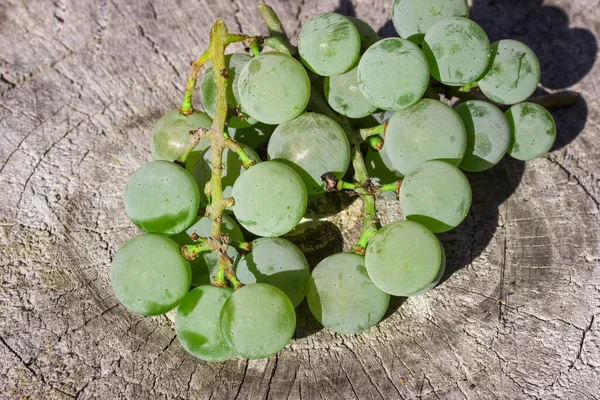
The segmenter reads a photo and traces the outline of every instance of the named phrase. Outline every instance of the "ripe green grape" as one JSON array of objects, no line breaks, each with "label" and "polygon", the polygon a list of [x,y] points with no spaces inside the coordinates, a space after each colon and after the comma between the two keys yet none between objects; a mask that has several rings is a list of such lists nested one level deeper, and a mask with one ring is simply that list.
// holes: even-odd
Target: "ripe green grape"
[{"label": "ripe green grape", "polygon": [[369,277],[365,265],[365,258],[359,255],[351,253],[338,253],[324,259],[313,270],[307,293],[307,302],[313,316],[325,327],[335,332],[346,334],[352,334],[359,333],[375,325],[383,318],[389,303],[389,295],[375,286]]},{"label": "ripe green grape", "polygon": [[423,99],[418,103],[407,109],[396,112],[389,121],[386,131],[384,147],[387,155],[397,171],[404,175],[408,174],[424,162],[431,160],[444,160],[458,167],[464,155],[467,142],[466,131],[463,123],[459,116],[451,107],[437,100]]},{"label": "ripe green grape", "polygon": [[467,215],[471,204],[471,190],[468,180],[460,170],[454,166],[442,161],[429,161],[420,165],[403,180],[400,192],[400,206],[406,219],[420,223],[433,232],[438,233],[447,231],[459,225]]},{"label": "ripe green grape", "polygon": [[[151,138],[151,152],[154,160],[158,160],[173,161],[182,156],[190,141],[190,131],[202,128],[209,129],[212,124],[211,118],[206,114],[200,111],[195,111],[191,114],[186,116],[180,113],[179,110],[171,110],[158,120],[153,128]],[[187,161],[188,169],[192,167],[202,151],[210,145],[208,140],[202,138],[198,145],[194,148]]]},{"label": "ripe green grape", "polygon": [[235,183],[232,192],[232,196],[235,201],[233,208],[234,213],[241,225],[249,231],[259,236],[274,237],[282,235],[292,230],[299,222],[306,211],[307,203],[307,195],[306,188],[301,177],[290,167],[277,161],[267,161],[255,165],[239,177]]},{"label": "ripe green grape", "polygon": [[325,78],[325,95],[331,108],[340,114],[352,118],[362,118],[367,116],[376,111],[377,107],[368,102],[358,87],[357,71],[357,67],[343,74]]},{"label": "ripe green grape", "polygon": [[181,232],[191,225],[198,212],[200,197],[198,187],[191,174],[173,162],[161,161],[151,161],[138,169],[128,179],[124,192],[125,211],[133,223],[140,228],[151,233],[159,233],[171,235]]},{"label": "ripe green grape", "polygon": [[[245,116],[243,119],[236,115],[231,116],[228,121],[228,126],[234,128],[243,128],[252,125],[258,121],[246,115],[243,109],[239,109],[240,101],[238,89],[238,83],[240,74],[243,68],[252,58],[251,56],[239,53],[225,55],[225,63],[227,70],[228,77],[227,94],[227,103],[229,111],[235,114],[238,112]],[[208,115],[212,118],[214,118],[216,107],[216,86],[212,68],[208,68],[204,73],[201,85],[202,103]]]},{"label": "ripe green grape", "polygon": [[484,30],[476,23],[470,19],[459,17],[452,17],[438,22],[429,29],[424,39],[423,50],[428,60],[432,76],[438,81],[451,86],[459,86],[474,82],[484,74],[490,59],[490,42]]},{"label": "ripe green grape", "polygon": [[296,324],[296,317],[293,305],[285,293],[273,286],[262,283],[251,284],[235,291],[224,304],[220,317],[221,331],[228,345],[233,348],[243,357],[250,359],[266,358],[282,350],[290,340],[294,332]]},{"label": "ripe green grape", "polygon": [[251,252],[238,260],[235,267],[238,279],[245,284],[264,283],[274,286],[282,291],[288,296],[294,307],[298,306],[305,296],[310,273],[309,267],[306,259],[302,252],[291,242],[282,238],[259,238],[251,243]]},{"label": "ripe green grape", "polygon": [[440,248],[442,252],[442,258],[441,267],[437,275],[431,283],[423,289],[411,295],[412,296],[417,296],[422,295],[426,293],[437,286],[441,280],[443,276],[445,271],[446,261],[446,256],[445,251],[442,244],[438,238],[438,242],[440,246]]},{"label": "ripe green grape", "polygon": [[467,134],[467,146],[464,158],[458,167],[462,170],[476,172],[487,170],[497,164],[505,154],[510,142],[510,127],[504,114],[499,108],[488,102],[475,100],[470,100],[456,106],[454,109],[461,118],[465,126]]},{"label": "ripe green grape", "polygon": [[110,276],[112,288],[118,300],[130,311],[143,315],[162,315],[177,306],[189,289],[191,278],[190,266],[181,254],[178,245],[169,238],[155,234],[143,234],[134,237],[120,247],[114,257],[111,266]]},{"label": "ripe green grape", "polygon": [[[192,273],[192,285],[197,286],[210,284],[214,279],[218,269],[218,256],[214,251],[200,253],[195,260],[190,261],[190,265]],[[200,237],[206,238],[211,236],[212,220],[208,217],[196,217],[194,223],[188,228],[185,231],[171,237],[179,246],[197,244],[192,240],[190,235],[195,233]],[[227,235],[231,241],[243,242],[244,238],[241,230],[231,217],[223,213],[221,227],[222,233]],[[226,254],[234,260],[238,258],[238,253],[235,248],[229,247]]]},{"label": "ripe green grape", "polygon": [[444,262],[443,250],[440,243],[433,233],[421,224],[410,221],[398,221],[382,227],[370,240],[366,252],[365,261],[368,274],[375,285],[384,292],[397,296],[409,296],[422,293],[428,289],[435,280],[441,278],[440,272],[444,269],[443,260]]},{"label": "ripe green grape", "polygon": [[430,78],[429,66],[425,56],[419,47],[410,41],[398,38],[389,38],[380,41],[371,46],[363,55],[358,65],[358,72],[357,77],[360,90],[368,101],[379,108],[386,110],[398,110],[406,108],[418,102],[425,92],[428,86]]},{"label": "ripe green grape", "polygon": [[204,285],[194,289],[185,295],[178,307],[175,319],[175,328],[179,341],[188,353],[204,361],[213,362],[225,361],[233,358],[238,354],[225,341],[221,332],[219,317],[224,304],[234,291],[230,288],[219,288],[208,285]]},{"label": "ripe green grape", "polygon": [[509,122],[512,134],[508,152],[515,159],[526,161],[535,159],[540,157],[549,151],[552,147],[556,138],[556,126],[552,115],[542,106],[532,103],[522,103],[513,106],[506,112],[506,116]]},{"label": "ripe green grape", "polygon": [[255,150],[259,149],[260,146],[269,139],[276,127],[277,126],[260,123],[257,123],[249,127],[243,128],[236,128],[228,127],[228,132],[231,137],[237,141],[246,145]]},{"label": "ripe green grape", "polygon": [[369,24],[362,20],[358,18],[354,17],[347,17],[354,25],[358,31],[362,44],[362,48],[367,48],[379,40],[377,33]]},{"label": "ripe green grape", "polygon": [[[227,148],[223,151],[222,162],[223,167],[222,172],[222,188],[224,197],[230,197],[233,186],[235,182],[238,178],[245,170],[239,157],[236,153]],[[211,152],[209,147],[204,152],[192,171],[192,174],[200,190],[200,196],[201,202],[206,203],[208,200],[204,190],[206,183],[210,180],[212,175],[211,162]],[[256,162],[260,162],[260,157],[249,147],[242,143],[240,145],[247,155]]]},{"label": "ripe green grape", "polygon": [[238,80],[239,101],[245,111],[252,117],[261,122],[268,124],[280,124],[292,120],[302,113],[308,103],[310,92],[310,82],[307,73],[302,64],[290,56],[280,53],[263,53],[251,59],[244,67]]},{"label": "ripe green grape", "polygon": [[325,188],[320,177],[328,171],[340,178],[346,173],[350,160],[350,145],[344,130],[334,121],[329,117],[316,113],[305,113],[299,117],[289,122],[279,125],[271,136],[268,147],[268,155],[270,159],[282,162],[293,168],[302,178],[306,186],[309,195],[323,193]]},{"label": "ripe green grape", "polygon": [[536,89],[540,81],[541,72],[538,59],[534,52],[524,43],[514,40],[505,39],[494,43],[491,48],[491,62],[485,75],[480,79],[479,86],[482,92],[494,102],[502,104],[515,104],[523,101],[530,97]]},{"label": "ripe green grape", "polygon": [[442,20],[451,17],[468,17],[469,13],[469,8],[467,0],[395,0],[392,9],[392,21],[396,30],[401,37],[413,41],[420,45],[424,36],[433,25]]},{"label": "ripe green grape", "polygon": [[361,44],[361,37],[353,22],[344,16],[331,12],[324,12],[314,16],[302,27],[298,39],[298,50],[305,65],[314,72],[322,76],[331,76],[345,73],[354,66],[359,56]]}]

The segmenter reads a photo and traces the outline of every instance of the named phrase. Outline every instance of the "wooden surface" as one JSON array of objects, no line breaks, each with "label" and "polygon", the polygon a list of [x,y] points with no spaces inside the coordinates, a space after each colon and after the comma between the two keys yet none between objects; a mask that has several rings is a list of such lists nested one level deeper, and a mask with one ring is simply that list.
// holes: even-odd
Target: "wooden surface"
[{"label": "wooden surface", "polygon": [[[204,48],[212,20],[221,15],[232,28],[251,34],[263,31],[255,8],[257,1],[221,0],[162,1],[90,0],[21,1],[1,0],[0,5],[0,387],[0,398],[205,399],[342,399],[524,399],[600,399],[600,225],[599,221],[600,177],[600,65],[595,64],[600,27],[598,0],[508,1],[474,0],[472,15],[495,40],[506,37],[527,41],[539,55],[543,70],[542,85],[551,90],[573,88],[583,95],[574,107],[554,113],[560,130],[556,148],[541,160],[525,163],[507,159],[490,172],[470,176],[475,200],[469,217],[457,230],[442,236],[449,264],[443,284],[426,296],[394,302],[386,319],[376,327],[358,336],[338,336],[320,328],[303,304],[298,310],[298,326],[294,341],[280,354],[267,360],[206,364],[186,355],[166,317],[144,318],[131,314],[116,302],[108,280],[109,264],[116,248],[136,232],[124,213],[121,194],[128,175],[149,158],[149,134],[153,123],[166,111],[179,105],[189,64]],[[336,10],[358,16],[390,35],[391,0],[355,1],[280,0],[272,3],[291,35],[315,12]],[[359,203],[355,202],[341,214],[315,226],[346,247],[357,238]],[[399,218],[396,203],[381,200],[383,222]],[[315,247],[320,241],[309,235]]]}]

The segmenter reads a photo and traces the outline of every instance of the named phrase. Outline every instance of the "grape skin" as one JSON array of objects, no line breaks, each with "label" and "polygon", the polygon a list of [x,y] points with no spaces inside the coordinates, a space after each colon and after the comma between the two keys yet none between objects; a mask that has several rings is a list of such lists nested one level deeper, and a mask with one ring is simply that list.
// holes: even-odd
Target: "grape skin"
[{"label": "grape skin", "polygon": [[307,300],[309,308],[314,317],[325,327],[337,333],[350,334],[359,333],[375,325],[383,318],[389,303],[389,295],[375,286],[368,276],[365,266],[365,257],[351,253],[338,253],[324,259],[313,270],[307,293]]},{"label": "grape skin", "polygon": [[175,320],[175,328],[178,339],[188,353],[202,360],[210,362],[220,362],[234,358],[237,354],[224,340],[220,327],[220,314],[223,306],[234,291],[230,288],[219,288],[208,285],[203,285],[192,290],[185,295],[178,307]]},{"label": "grape skin", "polygon": [[479,87],[486,96],[496,103],[509,105],[524,101],[532,95],[540,82],[541,73],[538,59],[534,52],[524,43],[514,40],[505,39],[494,43],[491,48],[491,63],[486,73],[479,81]]},{"label": "grape skin", "polygon": [[221,311],[220,318],[221,331],[227,344],[234,349],[243,357],[250,359],[266,358],[282,350],[290,340],[294,332],[296,324],[296,317],[293,305],[287,296],[280,290],[270,285],[262,283],[251,284],[235,291],[225,303]]},{"label": "grape skin", "polygon": [[413,41],[417,44],[421,44],[424,36],[434,24],[444,19],[451,17],[469,17],[469,8],[467,0],[395,0],[393,4],[392,13],[392,21],[394,26],[400,37]]},{"label": "grape skin", "polygon": [[359,61],[357,78],[360,91],[371,104],[385,110],[399,110],[409,107],[419,101],[429,85],[430,75],[429,65],[425,56],[419,47],[410,41],[398,38],[387,38],[376,43],[367,50]]},{"label": "grape skin", "polygon": [[521,103],[511,107],[505,114],[511,126],[511,142],[508,149],[508,153],[514,158],[519,160],[526,161],[532,160],[541,157],[551,149],[556,139],[556,126],[552,115],[543,107],[537,104],[531,103]]},{"label": "grape skin", "polygon": [[368,102],[358,87],[358,82],[357,75],[358,69],[357,67],[343,74],[326,78],[324,83],[325,95],[331,108],[340,114],[355,119],[365,117],[376,111],[377,107]]},{"label": "grape skin", "polygon": [[472,20],[460,17],[452,17],[438,22],[430,28],[424,38],[423,51],[428,60],[432,76],[438,81],[451,86],[459,86],[474,82],[484,74],[488,65],[490,57],[490,42],[484,30]]},{"label": "grape skin", "polygon": [[324,185],[320,177],[327,172],[333,173],[337,178],[341,178],[345,173],[350,163],[350,145],[344,130],[334,121],[329,117],[316,113],[304,113],[299,117],[276,128],[270,139],[267,152],[270,159],[284,163],[290,166],[301,176],[309,195],[324,193]]},{"label": "grape skin", "polygon": [[303,253],[291,242],[282,238],[259,238],[251,243],[251,252],[240,258],[235,265],[237,277],[243,284],[265,283],[276,287],[285,293],[295,308],[301,303],[305,296],[310,274],[309,266]]},{"label": "grape skin", "polygon": [[366,251],[365,260],[367,271],[374,284],[383,291],[395,296],[408,296],[424,293],[436,279],[441,278],[440,273],[444,267],[443,263],[444,259],[441,244],[432,232],[422,225],[411,221],[398,221],[382,227],[370,240]]},{"label": "grape skin", "polygon": [[[244,120],[235,114],[228,119],[228,126],[232,128],[244,128],[256,124],[256,120],[246,115],[243,109],[237,108],[240,104],[238,86],[239,76],[246,63],[250,61],[252,57],[248,55],[239,53],[225,55],[225,63],[227,70],[228,77],[227,94],[227,101],[229,112],[239,112],[244,116]],[[201,84],[202,102],[205,110],[210,117],[214,118],[216,107],[216,85],[212,68],[208,68],[204,73]]]},{"label": "grape skin", "polygon": [[195,218],[199,207],[200,197],[198,188],[191,174],[173,162],[161,161],[151,161],[138,169],[128,179],[124,192],[125,211],[133,223],[140,228],[151,233],[159,233],[171,235],[181,232],[191,225]]},{"label": "grape skin", "polygon": [[113,291],[120,303],[124,305],[130,311],[147,316],[163,314],[176,307],[189,289],[191,280],[191,272],[189,264],[182,256],[176,243],[167,237],[155,234],[143,234],[134,237],[120,247],[114,257],[111,265],[110,278]]},{"label": "grape skin", "polygon": [[267,237],[275,237],[287,233],[297,226],[306,210],[307,202],[307,195],[306,188],[301,178],[291,167],[276,161],[266,161],[258,164],[249,169],[236,180],[232,191],[232,195],[235,201],[233,208],[234,213],[241,225],[249,231],[257,235]]},{"label": "grape skin", "polygon": [[[210,284],[215,278],[218,268],[218,255],[212,251],[200,253],[195,260],[190,261],[190,265],[192,273],[192,285],[197,286]],[[180,247],[186,245],[193,245],[197,243],[189,236],[195,233],[200,237],[207,238],[211,236],[212,222],[211,218],[207,217],[196,217],[194,223],[188,228],[185,231],[171,237]],[[231,241],[243,242],[244,239],[242,231],[232,218],[224,214],[222,217],[221,230],[223,234],[226,234]],[[236,249],[230,246],[227,251],[227,255],[234,260],[238,259],[238,253]]]},{"label": "grape skin", "polygon": [[422,164],[404,178],[400,192],[400,206],[406,219],[420,223],[430,230],[435,233],[445,232],[458,226],[467,215],[471,204],[471,190],[468,180],[460,170],[454,166],[442,161],[429,161]]},{"label": "grape skin", "polygon": [[[189,131],[201,128],[209,129],[212,124],[211,118],[206,114],[200,111],[195,110],[192,114],[186,116],[180,113],[179,110],[171,110],[159,119],[153,128],[150,142],[152,155],[154,160],[158,160],[173,161],[182,156],[190,142]],[[188,170],[191,170],[200,153],[210,145],[208,139],[201,139],[197,146],[193,149],[187,160]]]},{"label": "grape skin", "polygon": [[251,59],[244,67],[238,80],[239,101],[245,111],[253,118],[263,123],[277,125],[292,120],[301,114],[308,104],[310,93],[310,81],[305,69],[298,61],[287,55],[280,53],[263,53]]},{"label": "grape skin", "polygon": [[345,73],[355,64],[359,56],[361,44],[360,34],[352,21],[342,15],[331,12],[324,12],[314,16],[302,27],[298,39],[298,50],[304,64],[311,70],[321,76],[332,76]]},{"label": "grape skin", "polygon": [[423,99],[415,105],[407,109],[396,112],[389,121],[386,131],[384,148],[392,164],[399,173],[407,175],[424,162],[437,159],[446,161],[456,166],[460,164],[465,153],[467,142],[466,130],[462,121],[457,113],[449,106],[439,101],[430,99]]},{"label": "grape skin", "polygon": [[510,141],[511,133],[509,124],[503,112],[497,107],[490,103],[476,100],[470,100],[455,106],[455,110],[461,118],[465,126],[467,134],[467,146],[464,157],[458,168],[465,171],[478,172],[486,170],[497,164],[505,154],[508,148]]}]

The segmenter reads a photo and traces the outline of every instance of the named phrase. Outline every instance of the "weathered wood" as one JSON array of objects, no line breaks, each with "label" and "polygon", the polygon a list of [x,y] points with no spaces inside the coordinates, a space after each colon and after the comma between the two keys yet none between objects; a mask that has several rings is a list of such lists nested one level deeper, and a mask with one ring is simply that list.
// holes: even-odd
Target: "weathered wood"
[{"label": "weathered wood", "polygon": [[[255,7],[258,2],[204,0],[187,2],[105,0],[3,1],[0,5],[0,342],[0,398],[231,398],[490,399],[543,398],[588,399],[600,397],[600,202],[600,111],[598,107],[600,68],[595,62],[600,25],[600,11],[596,0],[510,1],[474,0],[472,15],[489,33],[492,40],[507,36],[528,42],[540,56],[545,88],[578,90],[583,96],[573,108],[554,112],[560,131],[556,149],[541,160],[525,163],[507,159],[490,172],[469,175],[475,196],[471,214],[457,230],[442,236],[450,265],[443,284],[426,296],[394,302],[389,315],[380,325],[359,336],[339,336],[322,329],[303,306],[299,307],[296,339],[279,355],[267,360],[207,364],[191,358],[180,346],[167,317],[143,318],[128,313],[114,298],[108,281],[109,261],[119,245],[136,232],[124,213],[121,194],[128,175],[149,158],[149,131],[159,115],[179,104],[189,63],[206,45],[210,24],[221,15],[229,25],[246,33],[263,32]],[[272,3],[290,34],[297,35],[300,26],[316,12],[336,9],[359,16],[390,34],[391,0],[350,1],[280,0]],[[345,249],[358,237],[358,201],[324,225],[330,234],[342,237]],[[397,207],[392,201],[380,199],[383,222],[399,218]]]}]

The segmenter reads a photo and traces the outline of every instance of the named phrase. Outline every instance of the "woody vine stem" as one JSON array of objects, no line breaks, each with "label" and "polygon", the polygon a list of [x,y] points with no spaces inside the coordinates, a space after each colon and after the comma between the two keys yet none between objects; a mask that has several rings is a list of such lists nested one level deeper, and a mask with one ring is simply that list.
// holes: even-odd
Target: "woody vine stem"
[{"label": "woody vine stem", "polygon": [[[230,243],[228,236],[222,233],[221,226],[223,213],[226,208],[234,204],[234,198],[224,198],[222,187],[222,158],[225,148],[237,153],[245,169],[252,167],[255,163],[229,135],[225,129],[228,115],[227,96],[228,75],[225,60],[225,50],[231,43],[246,42],[253,55],[258,55],[265,44],[279,52],[298,57],[297,49],[290,42],[280,20],[272,8],[262,2],[258,7],[261,16],[269,32],[268,37],[250,36],[239,33],[230,33],[223,20],[219,18],[211,28],[209,48],[192,63],[180,111],[184,116],[193,113],[192,99],[198,76],[207,62],[211,62],[216,88],[216,103],[214,119],[210,129],[200,129],[190,132],[190,142],[185,152],[176,162],[184,167],[190,153],[203,137],[210,141],[211,163],[211,179],[204,189],[209,200],[205,213],[212,221],[211,236],[207,238],[192,236],[196,244],[183,246],[182,253],[187,260],[194,260],[201,252],[212,251],[218,255],[218,270],[212,285],[225,288],[229,282],[234,289],[244,286],[237,278],[227,251],[230,244],[245,251],[250,251],[250,243]],[[383,146],[386,124],[374,128],[358,131],[354,130],[347,119],[337,114],[331,109],[322,95],[313,89],[311,93],[310,108],[333,119],[345,130],[351,145],[352,163],[355,173],[353,182],[346,182],[339,180],[332,174],[324,174],[322,178],[325,183],[327,191],[348,190],[361,198],[364,203],[361,236],[352,251],[358,254],[364,254],[370,238],[375,234],[378,228],[375,201],[376,193],[392,191],[398,195],[401,185],[401,180],[377,187],[371,183],[360,148],[362,141],[378,150]],[[427,95],[439,99],[440,95],[465,99],[477,98],[480,94],[471,87],[458,89],[435,84],[431,86]],[[578,94],[571,92],[531,99],[551,107],[562,107],[570,105],[576,100]],[[309,71],[312,78],[316,77]]]}]

